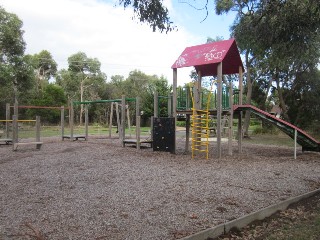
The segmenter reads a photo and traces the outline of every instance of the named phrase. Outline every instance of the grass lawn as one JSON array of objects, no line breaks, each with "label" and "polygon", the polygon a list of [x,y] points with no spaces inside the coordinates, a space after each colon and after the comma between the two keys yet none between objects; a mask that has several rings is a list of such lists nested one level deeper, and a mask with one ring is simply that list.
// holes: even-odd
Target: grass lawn
[{"label": "grass lawn", "polygon": [[[36,134],[35,129],[35,125],[33,124],[24,124],[19,126],[19,138],[35,138]],[[61,136],[61,130],[60,126],[41,126],[41,134],[40,132],[41,137],[57,137]],[[109,128],[104,126],[96,125],[91,125],[88,129],[89,135],[100,136],[109,136]],[[74,128],[74,134],[77,135],[84,135],[85,133],[85,126],[80,126],[76,125]],[[150,135],[150,127],[142,127],[141,129],[140,127],[141,136],[145,136]],[[134,136],[136,131],[135,126],[134,126],[130,128],[130,131],[127,127],[126,130],[126,135],[129,135],[131,133],[132,136]],[[65,126],[64,133],[66,135],[70,135],[70,128],[66,127]],[[112,128],[112,135],[117,135],[117,129],[114,125]],[[12,132],[10,132],[11,137],[12,136]]]}]

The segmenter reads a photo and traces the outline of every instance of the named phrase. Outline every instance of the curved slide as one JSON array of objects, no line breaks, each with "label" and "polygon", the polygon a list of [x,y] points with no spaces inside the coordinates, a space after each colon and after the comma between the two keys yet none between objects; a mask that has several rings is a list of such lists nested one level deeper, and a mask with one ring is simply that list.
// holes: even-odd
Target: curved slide
[{"label": "curved slide", "polygon": [[296,130],[297,132],[297,143],[302,146],[302,151],[313,151],[320,152],[320,142],[315,139],[299,128],[287,122],[272,115],[271,114],[251,105],[235,105],[234,108],[234,112],[239,112],[247,110],[251,110],[251,113],[258,115],[258,116],[267,121],[273,124],[293,139],[294,139],[294,136]]}]

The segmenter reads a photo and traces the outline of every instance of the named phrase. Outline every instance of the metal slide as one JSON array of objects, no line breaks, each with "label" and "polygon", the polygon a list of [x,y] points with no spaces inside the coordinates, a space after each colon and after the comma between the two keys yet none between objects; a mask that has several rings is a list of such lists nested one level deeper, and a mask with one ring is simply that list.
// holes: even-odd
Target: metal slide
[{"label": "metal slide", "polygon": [[274,116],[269,113],[259,109],[251,105],[235,105],[234,108],[234,113],[239,112],[247,110],[251,110],[251,113],[255,114],[262,118],[263,119],[268,121],[273,124],[293,139],[294,139],[294,136],[296,130],[297,132],[297,143],[302,146],[302,151],[313,151],[320,152],[320,142],[315,139],[302,130],[295,126],[285,121]]}]

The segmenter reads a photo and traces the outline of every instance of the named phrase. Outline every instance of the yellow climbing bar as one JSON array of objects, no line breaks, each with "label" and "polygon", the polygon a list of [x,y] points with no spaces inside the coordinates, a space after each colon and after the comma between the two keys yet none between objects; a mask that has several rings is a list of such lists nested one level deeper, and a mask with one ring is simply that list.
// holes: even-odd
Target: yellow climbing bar
[{"label": "yellow climbing bar", "polygon": [[207,102],[207,108],[206,110],[202,109],[196,109],[194,106],[194,102],[195,102],[193,93],[191,89],[193,88],[190,88],[190,93],[193,105],[192,112],[193,113],[191,119],[192,119],[191,126],[192,131],[191,138],[192,144],[191,148],[192,152],[192,158],[193,158],[197,155],[198,157],[200,153],[202,154],[204,153],[207,160],[209,157],[209,131],[210,133],[209,126],[209,107],[211,94],[208,95]]}]

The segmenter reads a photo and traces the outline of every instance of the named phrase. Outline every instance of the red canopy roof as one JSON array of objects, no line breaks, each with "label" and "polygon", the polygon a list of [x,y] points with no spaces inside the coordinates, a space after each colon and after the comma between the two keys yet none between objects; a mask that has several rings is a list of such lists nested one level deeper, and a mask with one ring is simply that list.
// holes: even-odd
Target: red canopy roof
[{"label": "red canopy roof", "polygon": [[244,68],[240,56],[236,43],[234,39],[229,39],[231,40],[227,40],[189,47],[186,48],[172,66],[172,68],[180,68],[194,66],[197,72],[200,71],[202,76],[213,76],[217,75],[217,65],[222,61],[222,74],[234,74],[239,73],[239,67],[243,67],[242,68],[244,72]]}]

